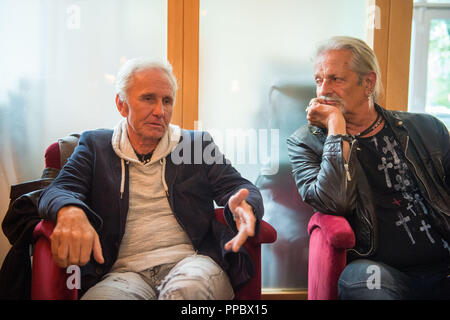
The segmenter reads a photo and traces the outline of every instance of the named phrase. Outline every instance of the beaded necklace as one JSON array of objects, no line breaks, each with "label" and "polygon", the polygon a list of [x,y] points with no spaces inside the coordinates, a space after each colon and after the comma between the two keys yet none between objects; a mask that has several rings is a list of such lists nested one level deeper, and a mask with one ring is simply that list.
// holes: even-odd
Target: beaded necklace
[{"label": "beaded necklace", "polygon": [[363,131],[359,133],[354,135],[354,137],[359,137],[364,136],[373,131],[382,123],[383,119],[380,113],[377,112],[377,117],[373,123],[366,129]]}]

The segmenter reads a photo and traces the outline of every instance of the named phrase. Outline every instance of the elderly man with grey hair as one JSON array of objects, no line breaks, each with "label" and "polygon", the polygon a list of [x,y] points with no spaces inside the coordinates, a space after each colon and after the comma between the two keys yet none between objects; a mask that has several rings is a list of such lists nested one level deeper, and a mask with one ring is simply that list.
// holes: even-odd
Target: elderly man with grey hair
[{"label": "elderly man with grey hair", "polygon": [[[253,265],[243,245],[247,238],[256,234],[263,214],[262,198],[257,188],[238,173],[228,162],[206,132],[183,130],[170,123],[175,101],[177,86],[170,64],[146,59],[135,59],[127,61],[118,73],[116,85],[116,106],[123,118],[114,129],[86,131],[81,136],[78,146],[56,179],[43,193],[39,203],[39,214],[57,224],[51,237],[51,249],[54,260],[60,266],[81,265],[81,291],[84,299],[230,299],[234,298],[233,288],[246,282],[252,275]],[[214,201],[224,209],[227,226],[218,222],[214,216]]]},{"label": "elderly man with grey hair", "polygon": [[334,37],[321,45],[317,51],[314,66],[317,98],[312,99],[307,109],[308,124],[295,132],[288,140],[288,147],[295,180],[300,194],[304,200],[317,210],[326,214],[343,216],[348,220],[356,235],[356,245],[347,255],[351,263],[346,266],[338,281],[338,294],[341,299],[403,299],[450,298],[450,143],[448,130],[440,121],[430,115],[386,110],[376,103],[382,92],[380,73],[376,57],[370,47],[361,40],[349,37]]}]

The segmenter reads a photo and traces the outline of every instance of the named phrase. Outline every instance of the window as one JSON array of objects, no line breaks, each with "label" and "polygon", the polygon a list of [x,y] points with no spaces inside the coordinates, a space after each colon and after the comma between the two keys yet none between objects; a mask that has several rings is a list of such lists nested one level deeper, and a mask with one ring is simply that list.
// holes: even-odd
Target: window
[{"label": "window", "polygon": [[414,7],[410,82],[409,111],[416,112],[425,112],[434,115],[446,124],[447,128],[450,128],[450,1],[447,0],[435,1],[415,1]]},{"label": "window", "polygon": [[305,108],[311,98],[315,96],[312,57],[316,43],[335,35],[348,35],[364,39],[366,32],[367,7],[366,1],[356,0],[341,1],[329,0],[312,1],[300,0],[200,0],[199,55],[199,127],[209,131],[220,148],[241,174],[259,187],[263,196],[265,209],[264,219],[277,228],[278,236],[276,243],[262,246],[262,284],[265,289],[285,289],[299,291],[307,288],[308,236],[306,228],[312,211],[310,207],[296,201],[299,197],[291,172],[291,165],[287,156],[286,138],[307,122]]}]

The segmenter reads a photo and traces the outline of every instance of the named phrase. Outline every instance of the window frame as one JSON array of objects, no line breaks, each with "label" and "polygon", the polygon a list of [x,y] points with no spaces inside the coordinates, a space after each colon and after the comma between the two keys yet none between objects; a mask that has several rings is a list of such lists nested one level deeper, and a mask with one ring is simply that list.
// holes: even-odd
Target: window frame
[{"label": "window frame", "polygon": [[421,3],[423,2],[414,4],[413,23],[413,30],[411,54],[410,88],[409,99],[409,106],[408,110],[411,112],[416,112],[425,113],[426,111],[427,88],[428,76],[428,55],[429,51],[430,23],[432,19],[450,19],[450,3],[446,4]]},{"label": "window frame", "polygon": [[173,70],[178,82],[178,89],[175,106],[171,122],[185,129],[194,129],[194,125],[198,118],[198,98],[199,76],[199,10],[200,0],[168,0],[168,40],[167,38],[168,47],[167,54],[169,62],[173,65]]}]

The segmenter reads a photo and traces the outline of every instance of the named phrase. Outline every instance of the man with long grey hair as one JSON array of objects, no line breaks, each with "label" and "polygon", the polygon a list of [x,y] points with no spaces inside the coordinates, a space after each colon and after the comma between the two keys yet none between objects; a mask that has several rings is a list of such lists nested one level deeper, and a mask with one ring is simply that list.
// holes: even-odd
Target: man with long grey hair
[{"label": "man with long grey hair", "polygon": [[[317,210],[326,214],[343,216],[348,220],[356,235],[356,246],[348,252],[349,263],[341,274],[338,284],[338,294],[341,299],[387,299],[450,298],[450,191],[450,143],[448,130],[440,121],[430,115],[386,110],[376,103],[382,92],[379,67],[374,52],[364,41],[349,37],[333,37],[318,47],[314,63],[314,75],[317,98],[312,99],[307,109],[308,124],[295,132],[288,140],[288,147],[295,180],[300,194],[304,200]],[[378,284],[373,285],[369,282],[373,270],[379,270]]]},{"label": "man with long grey hair", "polygon": [[[84,299],[230,299],[234,297],[233,289],[249,280],[254,269],[250,258],[243,245],[247,238],[257,233],[263,212],[262,198],[257,188],[243,177],[229,164],[206,132],[183,130],[170,123],[175,102],[177,84],[169,63],[145,59],[135,59],[127,61],[118,74],[116,84],[116,106],[123,118],[114,129],[86,131],[81,135],[78,146],[54,182],[43,193],[39,203],[39,214],[57,224],[51,237],[51,247],[54,260],[59,266],[81,265],[81,292]],[[224,209],[227,226],[218,222],[214,214],[214,201]]]}]

